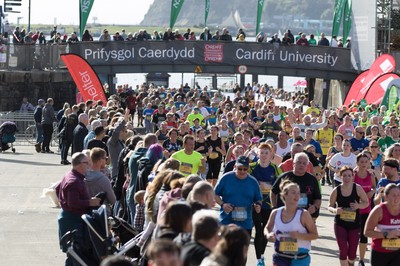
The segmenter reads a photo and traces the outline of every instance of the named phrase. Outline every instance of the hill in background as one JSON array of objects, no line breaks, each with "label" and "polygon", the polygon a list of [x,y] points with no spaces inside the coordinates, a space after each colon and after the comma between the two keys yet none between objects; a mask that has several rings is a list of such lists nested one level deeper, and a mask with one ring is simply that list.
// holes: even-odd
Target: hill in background
[{"label": "hill in background", "polygon": [[[261,30],[270,33],[281,31],[283,32],[287,29],[291,29],[292,32],[303,31],[307,33],[312,33],[325,31],[328,32],[332,29],[332,23],[335,0],[265,0],[261,23]],[[214,28],[220,28],[227,27],[236,32],[237,28],[244,27],[249,32],[255,32],[255,28],[257,13],[257,0],[211,0],[210,9],[207,22],[207,26]],[[174,27],[191,27],[195,26],[202,27],[204,24],[204,9],[205,1],[195,0],[185,0],[180,13]],[[161,0],[155,0],[149,9],[141,23],[142,26],[151,26],[168,27],[170,18],[171,1]],[[185,30],[181,29],[181,32]]]}]

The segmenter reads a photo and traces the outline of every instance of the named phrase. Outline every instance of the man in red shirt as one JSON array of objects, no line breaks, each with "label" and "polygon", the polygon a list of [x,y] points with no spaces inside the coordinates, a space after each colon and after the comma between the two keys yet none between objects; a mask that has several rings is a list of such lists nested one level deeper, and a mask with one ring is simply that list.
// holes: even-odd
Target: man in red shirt
[{"label": "man in red shirt", "polygon": [[[78,230],[76,237],[77,242],[84,244],[85,238],[84,234],[85,230],[84,223],[80,215],[90,212],[90,207],[96,207],[100,205],[100,198],[92,197],[92,199],[89,195],[84,181],[85,175],[89,165],[89,159],[83,152],[73,154],[72,159],[72,169],[65,175],[60,183],[56,188],[56,192],[62,209],[58,217],[59,233],[60,240],[63,235],[69,231]],[[71,259],[67,258],[65,265],[72,265]],[[63,249],[64,253],[67,250]]]}]

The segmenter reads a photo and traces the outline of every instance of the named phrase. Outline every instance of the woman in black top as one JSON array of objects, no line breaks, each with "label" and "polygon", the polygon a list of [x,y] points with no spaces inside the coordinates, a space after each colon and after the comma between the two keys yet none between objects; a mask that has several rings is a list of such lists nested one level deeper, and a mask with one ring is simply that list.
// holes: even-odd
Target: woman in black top
[{"label": "woman in black top", "polygon": [[354,183],[354,173],[352,167],[345,166],[340,169],[339,174],[343,182],[331,192],[329,205],[328,209],[330,212],[335,214],[335,222],[334,229],[339,249],[340,266],[354,265],[354,261],[355,259],[360,236],[360,217],[359,210],[368,207],[369,203],[368,197],[361,186]]},{"label": "woman in black top", "polygon": [[211,126],[210,130],[211,134],[206,139],[212,149],[210,153],[208,154],[207,161],[209,167],[208,172],[206,178],[213,186],[214,187],[216,185],[221,167],[222,161],[222,157],[226,155],[225,145],[221,138],[218,135],[219,130],[218,126],[214,125],[215,126]]}]

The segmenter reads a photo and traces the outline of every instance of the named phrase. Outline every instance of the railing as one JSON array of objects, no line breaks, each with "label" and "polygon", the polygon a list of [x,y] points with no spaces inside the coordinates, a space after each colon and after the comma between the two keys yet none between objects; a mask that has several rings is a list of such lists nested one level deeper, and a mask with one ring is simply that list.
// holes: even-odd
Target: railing
[{"label": "railing", "polygon": [[44,45],[28,45],[0,44],[0,69],[21,70],[31,70],[35,69],[40,70],[54,70],[65,67],[65,64],[61,61],[60,55],[64,53],[68,53],[68,44]]},{"label": "railing", "polygon": [[298,68],[305,69],[331,71],[353,71],[350,60],[350,50],[345,48],[337,48],[321,46],[285,46],[266,43],[248,42],[211,42],[189,41],[174,41],[170,42],[160,41],[136,41],[132,42],[85,42],[66,44],[38,44],[34,45],[28,44],[0,44],[0,69],[21,70],[55,70],[66,67],[60,58],[61,54],[71,52],[82,56],[94,67],[132,65],[178,65],[227,66],[236,68],[241,65],[264,67]]},{"label": "railing", "polygon": [[[27,146],[36,144],[36,139],[37,133],[34,119],[33,112],[23,112],[17,111],[15,112],[0,112],[0,125],[5,122],[10,121],[15,123],[17,127],[17,131],[15,135],[16,138],[15,145],[20,145]],[[54,125],[54,130],[52,140],[52,146],[56,145],[58,141],[57,134],[56,125]]]}]

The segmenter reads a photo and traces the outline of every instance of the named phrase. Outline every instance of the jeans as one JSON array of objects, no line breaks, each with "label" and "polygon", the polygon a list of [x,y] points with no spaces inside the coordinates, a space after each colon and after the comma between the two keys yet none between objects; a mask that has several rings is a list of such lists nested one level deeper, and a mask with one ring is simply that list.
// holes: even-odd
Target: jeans
[{"label": "jeans", "polygon": [[51,149],[49,148],[53,132],[53,125],[51,124],[43,124],[43,137],[44,137],[42,145],[42,151],[48,151]]},{"label": "jeans", "polygon": [[[129,219],[129,223],[133,226],[134,219],[136,211],[135,204],[135,202],[133,198],[134,197],[130,198],[127,196],[131,194],[127,192],[126,199],[127,209],[129,213],[128,217]],[[129,188],[128,187],[128,191],[130,189],[136,189],[133,187]],[[132,194],[134,194],[133,192]]]},{"label": "jeans", "polygon": [[40,145],[43,141],[43,128],[41,123],[36,123],[36,127],[37,133],[36,143],[40,143]]},{"label": "jeans", "polygon": [[68,140],[62,140],[61,145],[61,160],[63,161],[67,160],[68,155],[68,151],[69,151],[71,144],[72,146],[72,141]]}]

